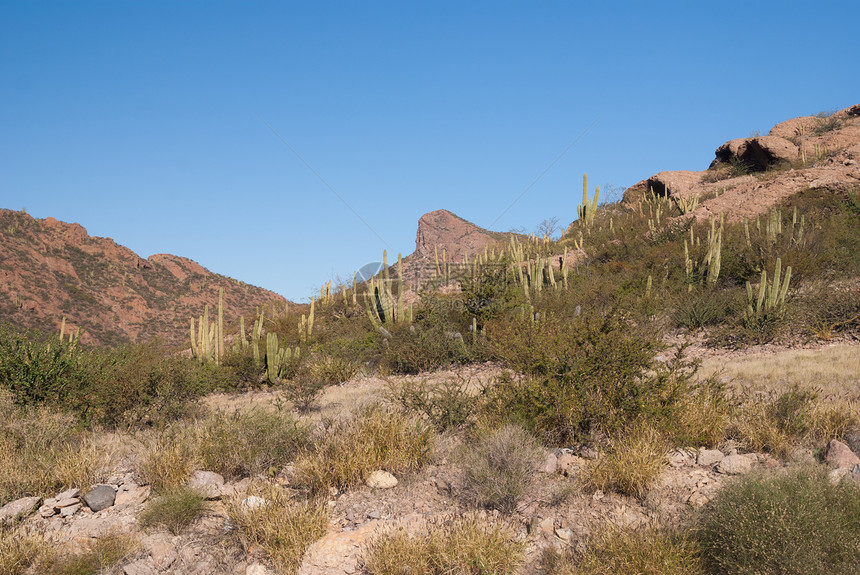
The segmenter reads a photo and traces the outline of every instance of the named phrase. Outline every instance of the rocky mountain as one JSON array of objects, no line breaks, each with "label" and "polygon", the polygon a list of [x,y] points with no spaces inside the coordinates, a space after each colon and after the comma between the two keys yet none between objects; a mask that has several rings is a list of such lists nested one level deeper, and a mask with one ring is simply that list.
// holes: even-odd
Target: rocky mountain
[{"label": "rocky mountain", "polygon": [[79,224],[61,222],[53,218],[36,219],[23,212],[0,210],[0,321],[21,328],[32,328],[48,333],[56,331],[65,317],[70,328],[82,327],[82,339],[85,343],[110,344],[159,337],[174,345],[186,341],[189,317],[200,315],[205,304],[216,304],[220,287],[224,289],[225,319],[229,320],[270,302],[285,302],[284,298],[272,292],[213,273],[190,259],[167,254],[159,254],[144,258],[109,238],[93,237]]},{"label": "rocky mountain", "polygon": [[782,200],[804,189],[815,188],[836,190],[856,188],[860,183],[860,103],[832,114],[794,118],[773,126],[768,135],[734,139],[719,146],[709,169],[701,171],[664,171],[650,177],[627,189],[624,194],[625,204],[634,204],[647,192],[674,198],[685,213],[704,219],[722,214],[727,218],[736,220],[763,214]]}]

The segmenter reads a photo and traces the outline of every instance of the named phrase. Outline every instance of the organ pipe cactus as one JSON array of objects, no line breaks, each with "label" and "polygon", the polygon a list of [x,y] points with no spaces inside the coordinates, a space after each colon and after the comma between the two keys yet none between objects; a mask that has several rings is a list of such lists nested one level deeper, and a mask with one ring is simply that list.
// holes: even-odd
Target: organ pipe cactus
[{"label": "organ pipe cactus", "polygon": [[588,194],[588,187],[587,174],[584,174],[583,179],[583,202],[579,205],[577,209],[580,222],[587,227],[590,227],[593,221],[597,208],[600,188],[597,185],[595,192],[594,198],[589,201]]},{"label": "organ pipe cactus", "polygon": [[777,258],[774,270],[774,275],[772,283],[768,284],[766,270],[762,271],[757,296],[749,282],[746,283],[748,305],[745,315],[745,321],[751,322],[769,317],[781,317],[785,309],[785,300],[791,277],[791,267],[787,266],[784,278],[781,278],[781,259]]}]

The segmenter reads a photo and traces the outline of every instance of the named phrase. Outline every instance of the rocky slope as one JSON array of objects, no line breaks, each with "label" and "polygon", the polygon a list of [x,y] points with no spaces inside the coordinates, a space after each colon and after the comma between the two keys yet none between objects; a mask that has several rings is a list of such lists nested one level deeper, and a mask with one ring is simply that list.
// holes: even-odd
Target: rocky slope
[{"label": "rocky slope", "polygon": [[224,288],[225,316],[228,320],[273,301],[284,302],[284,298],[272,292],[211,272],[189,259],[167,254],[158,254],[145,259],[109,238],[91,237],[81,225],[61,222],[53,218],[36,219],[23,212],[0,210],[0,320],[21,328],[35,328],[47,333],[57,330],[64,316],[71,328],[82,327],[84,343],[109,344],[159,337],[174,345],[186,341],[189,317],[200,315],[204,305],[217,303],[219,288]]},{"label": "rocky slope", "polygon": [[738,220],[763,214],[782,200],[804,189],[815,188],[836,190],[860,187],[860,103],[827,116],[822,115],[795,118],[776,124],[767,135],[729,140],[716,149],[715,158],[706,171],[663,171],[646,179],[625,190],[624,203],[634,204],[646,193],[668,196],[680,203],[699,201],[687,210],[693,217],[705,219],[722,214],[729,219]]}]

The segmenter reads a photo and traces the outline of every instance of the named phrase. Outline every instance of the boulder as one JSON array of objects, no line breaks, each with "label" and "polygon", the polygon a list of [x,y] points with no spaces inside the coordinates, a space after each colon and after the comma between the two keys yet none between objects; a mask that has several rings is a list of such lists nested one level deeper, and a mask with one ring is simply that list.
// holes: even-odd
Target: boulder
[{"label": "boulder", "polygon": [[860,464],[860,458],[846,444],[834,439],[827,446],[825,453],[825,460],[833,469],[846,469],[853,470],[854,466]]},{"label": "boulder", "polygon": [[702,448],[697,455],[697,464],[701,466],[705,466],[709,467],[720,463],[725,457],[722,451]]},{"label": "boulder", "polygon": [[193,472],[188,481],[188,486],[201,492],[205,498],[212,500],[220,498],[223,494],[225,482],[224,477],[217,473],[209,471],[198,470]]},{"label": "boulder", "polygon": [[716,470],[721,473],[729,475],[739,475],[748,473],[751,470],[753,459],[747,455],[728,455],[721,460],[716,466]]},{"label": "boulder", "polygon": [[93,512],[97,512],[114,505],[116,495],[116,491],[112,486],[102,484],[95,487],[83,496],[83,501]]},{"label": "boulder", "polygon": [[42,500],[40,497],[25,497],[8,503],[0,509],[0,525],[11,524],[25,518],[31,514],[34,510],[38,508]]},{"label": "boulder", "polygon": [[398,482],[395,476],[388,472],[383,470],[379,470],[372,472],[366,481],[368,487],[380,489],[387,489],[395,487],[398,483]]},{"label": "boulder", "polygon": [[558,459],[554,453],[548,453],[543,466],[542,471],[547,474],[553,474],[557,471],[558,467]]}]

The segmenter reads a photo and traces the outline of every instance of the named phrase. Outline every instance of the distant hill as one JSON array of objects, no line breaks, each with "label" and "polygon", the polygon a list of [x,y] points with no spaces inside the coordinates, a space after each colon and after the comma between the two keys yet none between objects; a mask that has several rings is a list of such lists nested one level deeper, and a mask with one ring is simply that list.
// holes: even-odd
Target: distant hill
[{"label": "distant hill", "polygon": [[71,328],[82,327],[84,343],[114,344],[158,337],[173,345],[186,341],[189,317],[201,315],[204,305],[217,303],[219,287],[224,289],[225,318],[229,321],[272,301],[282,304],[287,300],[273,292],[213,273],[190,259],[167,254],[158,254],[145,259],[109,238],[91,237],[81,225],[61,222],[53,218],[36,219],[25,213],[0,209],[0,321],[19,328],[36,329],[48,333],[57,331],[64,316]]}]

